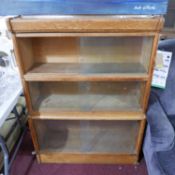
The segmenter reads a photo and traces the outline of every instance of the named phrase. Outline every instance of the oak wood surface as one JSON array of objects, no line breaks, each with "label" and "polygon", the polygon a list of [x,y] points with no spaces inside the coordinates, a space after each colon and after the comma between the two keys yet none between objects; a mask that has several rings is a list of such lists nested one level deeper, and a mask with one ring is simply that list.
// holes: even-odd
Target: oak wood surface
[{"label": "oak wood surface", "polygon": [[66,74],[48,73],[36,73],[38,74],[32,73],[28,73],[24,75],[24,79],[27,81],[47,81],[47,82],[52,81],[69,81],[71,82],[76,81],[74,82],[81,81],[112,81],[147,81],[148,79],[148,75],[143,73],[138,73],[140,74],[134,73],[129,73],[121,74],[123,73],[117,74],[105,74],[97,75],[99,74],[85,75],[75,75],[71,74],[65,75]]},{"label": "oak wood surface", "polygon": [[37,64],[37,65],[33,67],[24,75],[24,79],[27,81],[138,81],[136,80],[144,81],[148,80],[148,76],[145,69],[141,64],[133,63],[85,63],[81,64],[71,63],[46,63],[42,64]]},{"label": "oak wood surface", "polygon": [[40,115],[36,113],[36,115],[34,112],[34,115],[30,115],[30,118],[35,119],[44,119],[61,120],[97,120],[141,120],[145,119],[145,114],[141,112],[128,112],[124,111],[122,112],[68,112],[50,113],[42,113],[41,111]]},{"label": "oak wood surface", "polygon": [[136,164],[138,159],[138,156],[136,155],[127,155],[129,154],[124,155],[106,154],[100,154],[102,155],[96,154],[83,154],[85,155],[79,154],[64,154],[60,153],[41,152],[39,155],[41,162],[46,163],[80,163],[97,164],[132,164]]},{"label": "oak wood surface", "polygon": [[160,31],[163,25],[163,18],[159,17],[145,18],[134,17],[127,18],[129,17],[111,16],[60,16],[60,17],[53,19],[43,18],[39,19],[29,18],[14,18],[10,20],[10,29],[11,31],[16,33],[35,32],[98,32],[96,33],[105,32],[126,32],[155,31]]},{"label": "oak wood surface", "polygon": [[14,35],[18,38],[37,38],[41,37],[45,38],[52,37],[114,37],[131,36],[135,37],[142,36],[148,36],[153,37],[158,32],[151,32],[153,31],[147,32],[143,32],[145,31],[141,32],[123,33],[94,33],[90,32],[92,33],[80,33],[82,32],[76,33],[70,33],[72,32],[66,33],[63,32],[59,33],[49,33],[51,32],[47,33],[14,33]]}]

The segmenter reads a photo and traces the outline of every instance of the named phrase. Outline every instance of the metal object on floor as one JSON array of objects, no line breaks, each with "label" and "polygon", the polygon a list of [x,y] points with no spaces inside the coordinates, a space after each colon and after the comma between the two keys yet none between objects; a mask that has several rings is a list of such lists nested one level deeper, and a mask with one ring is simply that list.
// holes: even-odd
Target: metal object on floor
[{"label": "metal object on floor", "polygon": [[2,152],[4,156],[4,175],[8,175],[9,173],[9,152],[7,146],[6,146],[4,138],[1,136],[0,137],[0,146],[2,150]]},{"label": "metal object on floor", "polygon": [[[4,170],[4,175],[9,175],[10,169],[13,162],[16,156],[22,142],[24,136],[27,130],[27,128],[26,124],[22,124],[21,120],[20,119],[21,115],[25,115],[24,114],[24,107],[23,109],[20,116],[18,113],[16,107],[17,106],[15,106],[12,112],[14,113],[16,119],[17,119],[13,126],[11,128],[6,137],[5,139],[4,137],[0,135],[0,147],[2,150],[3,155],[4,159],[4,165],[3,172]],[[6,142],[10,136],[12,132],[12,130],[17,126],[15,125],[19,124],[21,131],[21,133],[19,137],[18,142],[16,146],[12,156],[11,159],[9,157],[10,153],[7,147]],[[12,119],[14,119],[13,117]]]}]

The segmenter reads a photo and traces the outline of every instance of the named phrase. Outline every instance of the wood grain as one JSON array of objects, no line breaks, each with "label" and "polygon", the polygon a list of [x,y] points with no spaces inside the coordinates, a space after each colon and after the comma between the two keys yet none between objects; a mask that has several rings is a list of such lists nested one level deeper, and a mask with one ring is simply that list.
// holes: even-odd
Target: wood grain
[{"label": "wood grain", "polygon": [[155,36],[156,32],[151,32],[153,31],[148,32],[144,32],[144,31],[140,33],[137,32],[133,33],[135,32],[129,33],[86,33],[88,32],[84,33],[80,33],[82,32],[76,33],[70,33],[72,32],[66,33],[61,32],[63,33],[15,33],[15,36],[18,38],[35,38],[42,37],[46,38],[51,37],[113,37],[130,36],[134,37],[143,36],[148,36],[152,37]]},{"label": "wood grain", "polygon": [[95,32],[99,33],[104,32],[134,32],[149,31],[147,32],[154,31],[160,31],[163,25],[163,18],[159,17],[147,18],[120,18],[120,16],[61,16],[61,17],[53,19],[44,18],[40,19],[20,18],[15,18],[10,20],[11,26],[11,31],[15,33],[42,32]]},{"label": "wood grain", "polygon": [[61,120],[97,120],[141,120],[145,119],[145,114],[141,112],[128,112],[124,111],[122,112],[68,112],[50,113],[46,113],[48,112],[41,113],[43,112],[37,113],[37,112],[30,116],[33,119],[44,119]]},{"label": "wood grain", "polygon": [[124,155],[106,154],[70,154],[66,154],[51,152],[44,152],[39,154],[41,162],[46,163],[77,163],[100,164],[136,164],[137,162],[137,155],[127,155],[129,154]]},{"label": "wood grain", "polygon": [[68,81],[72,82],[83,81],[119,81],[147,81],[148,79],[148,75],[143,73],[135,74],[137,73],[114,74],[105,74],[97,75],[99,74],[91,75],[75,75],[71,74],[65,75],[66,74],[48,73],[38,73],[36,74],[28,73],[24,75],[24,79],[27,81],[47,81]]},{"label": "wood grain", "polygon": [[141,64],[137,63],[46,63],[42,64],[38,64],[32,67],[32,69],[27,72],[24,76],[25,81],[136,81],[141,80],[139,81],[144,81],[148,80],[148,76],[146,71],[145,69]]}]

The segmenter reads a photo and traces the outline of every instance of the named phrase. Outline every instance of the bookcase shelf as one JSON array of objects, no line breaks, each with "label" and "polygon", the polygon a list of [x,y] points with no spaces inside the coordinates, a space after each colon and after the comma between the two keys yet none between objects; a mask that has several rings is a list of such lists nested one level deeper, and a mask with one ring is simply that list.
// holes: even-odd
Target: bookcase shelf
[{"label": "bookcase shelf", "polygon": [[136,80],[144,81],[148,80],[148,74],[147,74],[145,69],[141,64],[135,63],[129,63],[125,64],[121,63],[80,63],[81,64],[75,63],[43,63],[33,66],[24,76],[25,80],[28,81],[81,81],[118,81],[116,80],[124,81],[129,80],[138,81]]},{"label": "bookcase shelf", "polygon": [[159,32],[163,25],[163,18],[159,17],[136,17],[104,16],[61,16],[57,18],[34,19],[28,18],[11,18],[8,22],[15,48],[15,53],[19,67],[29,112],[29,124],[33,142],[37,156],[38,162],[56,163],[137,163],[144,133],[145,123],[145,113],[149,97],[151,80],[159,36]]},{"label": "bookcase shelf", "polygon": [[119,120],[125,121],[130,120],[128,121],[136,120],[140,121],[145,119],[146,118],[144,113],[142,112],[144,111],[136,111],[130,112],[132,111],[126,112],[128,111],[114,112],[103,112],[105,111],[97,112],[79,112],[81,111],[75,112],[57,112],[51,111],[53,112],[38,112],[40,113],[35,112],[35,114],[31,115],[30,118],[35,119],[41,119],[46,120],[44,119],[59,120],[105,120],[110,120],[115,121]]}]

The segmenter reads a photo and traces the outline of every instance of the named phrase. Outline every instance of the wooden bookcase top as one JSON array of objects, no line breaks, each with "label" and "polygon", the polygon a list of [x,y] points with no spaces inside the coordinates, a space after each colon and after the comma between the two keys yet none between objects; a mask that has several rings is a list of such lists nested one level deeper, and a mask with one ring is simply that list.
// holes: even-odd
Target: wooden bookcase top
[{"label": "wooden bookcase top", "polygon": [[110,32],[108,33],[115,32],[151,32],[159,32],[161,29],[163,25],[164,21],[163,17],[148,17],[140,16],[142,17],[130,16],[108,16],[82,16],[76,15],[78,16],[61,16],[48,18],[48,17],[37,18],[27,17],[21,17],[13,18],[9,19],[8,23],[9,25],[9,30],[14,33],[39,33],[72,32],[83,32],[81,33],[88,32],[90,33],[94,32],[99,33],[104,32]]}]

